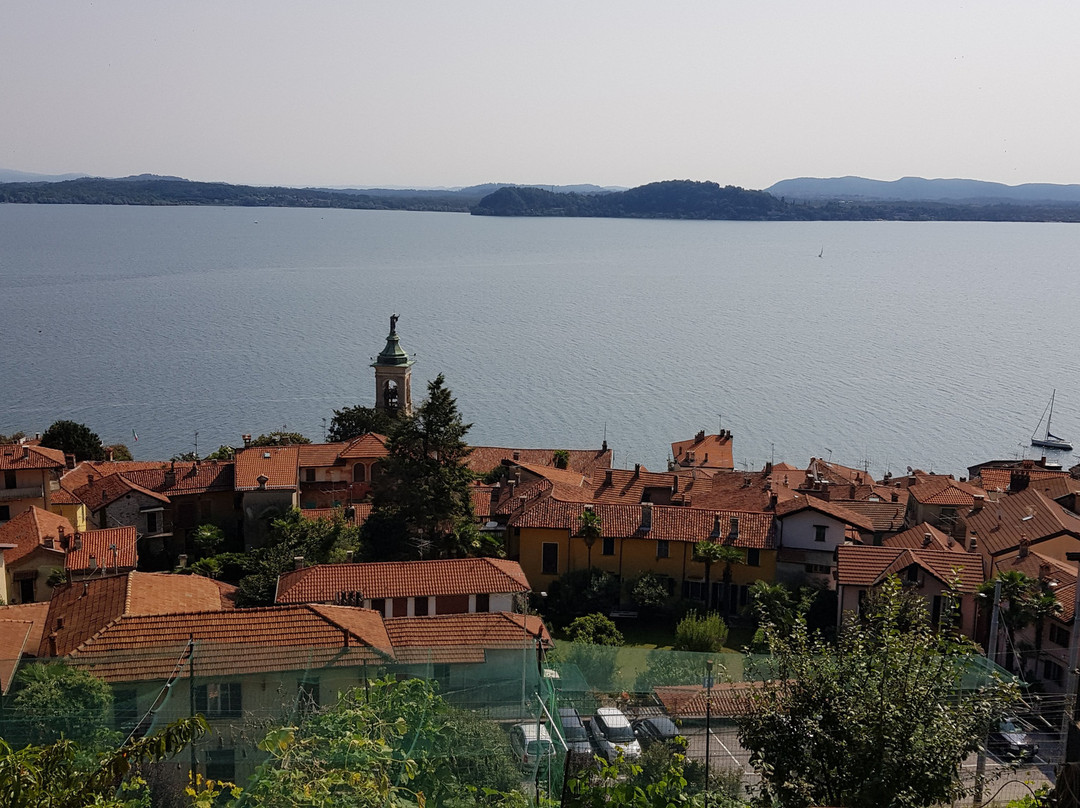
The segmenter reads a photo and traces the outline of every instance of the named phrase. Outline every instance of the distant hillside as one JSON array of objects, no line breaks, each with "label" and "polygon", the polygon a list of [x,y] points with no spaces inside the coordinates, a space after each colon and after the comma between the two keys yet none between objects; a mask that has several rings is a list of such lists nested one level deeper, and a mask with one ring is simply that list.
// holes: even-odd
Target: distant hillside
[{"label": "distant hillside", "polygon": [[557,193],[538,188],[504,187],[484,197],[472,212],[476,215],[509,216],[547,216],[756,220],[785,217],[785,205],[769,194],[730,186],[722,187],[718,183],[680,180],[653,183],[624,191],[601,194]]},{"label": "distant hillside", "polygon": [[766,190],[775,196],[790,200],[814,201],[837,200],[868,201],[955,202],[974,204],[1012,203],[1017,204],[1080,204],[1080,185],[1064,185],[1035,183],[1012,186],[998,183],[964,179],[927,179],[916,177],[907,177],[893,181],[882,181],[849,176],[834,178],[802,178],[782,180]]},{"label": "distant hillside", "polygon": [[56,182],[84,177],[88,175],[77,173],[54,175],[40,174],[9,169],[0,168],[0,183],[19,182]]}]

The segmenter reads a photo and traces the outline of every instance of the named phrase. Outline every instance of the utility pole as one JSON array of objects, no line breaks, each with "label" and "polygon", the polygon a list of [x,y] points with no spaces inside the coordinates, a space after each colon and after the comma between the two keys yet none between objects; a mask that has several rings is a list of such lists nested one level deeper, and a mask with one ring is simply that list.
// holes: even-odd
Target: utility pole
[{"label": "utility pole", "polygon": [[711,737],[711,699],[713,683],[713,660],[709,658],[706,662],[706,676],[704,681],[706,692],[706,720],[705,759],[704,798],[704,808],[708,808],[709,804],[710,753]]},{"label": "utility pole", "polygon": [[[1080,728],[1077,724],[1077,689],[1080,660],[1080,579],[1075,588],[1074,616],[1070,638],[1067,688],[1065,694],[1065,706],[1062,724],[1062,739],[1064,746],[1063,760],[1058,769],[1054,791],[1057,806],[1061,808],[1080,808]],[[1080,562],[1080,552],[1067,552],[1066,557],[1069,562]]]},{"label": "utility pole", "polygon": [[[990,634],[988,644],[987,657],[991,665],[996,664],[996,658],[998,639],[999,604],[1001,596],[1001,581],[999,577],[995,582],[991,608]],[[982,804],[985,777],[986,755],[985,746],[988,739],[984,738],[977,755],[975,782],[975,787],[972,804],[973,808],[979,808]]]}]

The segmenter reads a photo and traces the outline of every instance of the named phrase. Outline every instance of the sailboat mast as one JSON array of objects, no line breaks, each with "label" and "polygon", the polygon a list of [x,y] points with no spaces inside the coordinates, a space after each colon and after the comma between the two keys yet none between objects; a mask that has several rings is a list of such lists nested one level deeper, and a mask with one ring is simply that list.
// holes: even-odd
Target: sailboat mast
[{"label": "sailboat mast", "polygon": [[1051,434],[1049,429],[1053,410],[1054,400],[1056,396],[1056,387],[1052,392],[1052,396],[1050,401],[1048,415],[1046,425],[1046,439],[1049,440]]}]

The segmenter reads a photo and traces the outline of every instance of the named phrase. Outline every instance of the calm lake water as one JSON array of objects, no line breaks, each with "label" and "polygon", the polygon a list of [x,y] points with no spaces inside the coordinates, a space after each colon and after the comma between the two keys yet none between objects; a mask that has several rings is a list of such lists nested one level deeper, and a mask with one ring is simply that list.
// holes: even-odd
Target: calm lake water
[{"label": "calm lake water", "polygon": [[772,457],[800,465],[819,455],[881,473],[913,466],[961,474],[969,463],[1021,454],[1055,386],[1054,432],[1080,444],[1079,225],[970,223],[771,223],[489,218],[456,214],[284,209],[0,205],[0,292],[4,346],[0,353],[0,432],[41,431],[59,417],[88,423],[107,442],[128,442],[139,459],[165,458],[192,449],[197,430],[200,453],[282,426],[320,440],[333,408],[374,401],[371,357],[383,347],[391,312],[399,313],[402,345],[417,358],[413,384],[420,399],[425,381],[444,372],[477,444],[581,448],[598,446],[606,433],[617,463],[663,468],[671,441],[723,426],[734,431],[736,464],[757,467]]}]

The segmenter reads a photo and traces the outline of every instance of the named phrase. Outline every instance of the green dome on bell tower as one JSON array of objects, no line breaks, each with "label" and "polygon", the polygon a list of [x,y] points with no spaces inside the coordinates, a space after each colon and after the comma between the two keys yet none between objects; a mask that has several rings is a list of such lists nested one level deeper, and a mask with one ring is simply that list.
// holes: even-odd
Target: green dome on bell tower
[{"label": "green dome on bell tower", "polygon": [[390,329],[385,346],[371,366],[375,369],[376,393],[376,408],[410,415],[412,411],[411,398],[411,366],[415,363],[401,347],[396,328],[398,315],[393,314],[390,319]]}]

